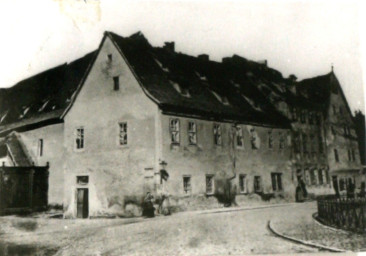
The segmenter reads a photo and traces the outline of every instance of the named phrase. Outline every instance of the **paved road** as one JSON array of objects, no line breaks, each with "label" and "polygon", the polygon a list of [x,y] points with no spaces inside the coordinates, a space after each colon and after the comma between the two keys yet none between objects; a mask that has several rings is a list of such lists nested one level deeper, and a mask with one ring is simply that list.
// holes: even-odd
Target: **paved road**
[{"label": "paved road", "polygon": [[215,213],[188,213],[178,214],[168,217],[160,217],[153,219],[147,219],[142,222],[132,224],[87,231],[81,236],[73,240],[71,244],[58,252],[58,255],[207,255],[252,254],[318,252],[315,249],[285,241],[271,234],[267,227],[267,220],[281,218],[296,218],[298,212],[307,212],[311,215],[315,210],[313,203],[306,203],[273,208]]}]

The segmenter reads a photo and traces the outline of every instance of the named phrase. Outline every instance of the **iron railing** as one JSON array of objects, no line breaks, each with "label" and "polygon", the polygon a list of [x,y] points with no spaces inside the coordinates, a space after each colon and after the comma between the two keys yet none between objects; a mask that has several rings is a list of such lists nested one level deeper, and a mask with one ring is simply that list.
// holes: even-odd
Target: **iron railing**
[{"label": "iron railing", "polygon": [[341,197],[339,198],[317,198],[318,217],[323,223],[327,225],[332,226],[346,230],[357,232],[366,233],[366,198],[351,198]]}]

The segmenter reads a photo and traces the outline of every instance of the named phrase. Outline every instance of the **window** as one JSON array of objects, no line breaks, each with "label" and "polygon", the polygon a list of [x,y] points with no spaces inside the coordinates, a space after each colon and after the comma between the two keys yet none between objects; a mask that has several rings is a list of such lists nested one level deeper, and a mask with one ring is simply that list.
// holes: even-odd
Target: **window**
[{"label": "window", "polygon": [[279,132],[279,149],[284,149],[285,147],[285,135],[281,132]]},{"label": "window", "polygon": [[325,184],[324,183],[324,181],[323,176],[324,178],[323,174],[323,170],[321,169],[320,169],[318,171],[318,177],[319,185]]},{"label": "window", "polygon": [[321,124],[322,118],[322,114],[321,113],[317,113],[316,116],[316,124],[319,125]]},{"label": "window", "polygon": [[271,173],[272,187],[273,191],[282,191],[282,174],[280,173]]},{"label": "window", "polygon": [[245,193],[247,192],[246,185],[246,175],[244,174],[240,174],[239,177],[239,185],[240,193]]},{"label": "window", "polygon": [[352,161],[356,161],[356,158],[355,151],[356,150],[352,149],[351,150]]},{"label": "window", "polygon": [[336,131],[334,126],[332,125],[331,124],[331,129],[332,135],[336,135]]},{"label": "window", "polygon": [[298,133],[294,133],[294,152],[296,153],[300,153],[300,137]]},{"label": "window", "polygon": [[80,127],[82,128],[77,128],[76,131],[76,149],[83,149],[84,147],[84,128]]},{"label": "window", "polygon": [[259,142],[257,136],[257,134],[254,128],[252,128],[250,129],[250,133],[251,139],[250,137],[251,144],[251,148],[254,150],[259,148],[259,144],[258,146]]},{"label": "window", "polygon": [[292,108],[291,111],[292,115],[292,119],[295,121],[297,121],[298,117],[297,113],[297,109],[296,108]]},{"label": "window", "polygon": [[308,147],[307,136],[306,134],[302,134],[302,141],[303,151],[304,153],[308,153]]},{"label": "window", "polygon": [[214,124],[214,144],[216,145],[220,145],[218,146],[222,145],[221,127],[221,125],[219,124]]},{"label": "window", "polygon": [[308,120],[309,124],[312,124],[310,125],[314,124],[314,113],[311,111],[310,111],[308,116]]},{"label": "window", "polygon": [[340,191],[342,191],[346,190],[346,179],[344,178],[340,178],[339,181],[339,187]]},{"label": "window", "polygon": [[243,133],[242,128],[241,126],[237,126],[236,129],[236,143],[237,147],[242,148],[244,147],[243,137]]},{"label": "window", "polygon": [[254,176],[254,191],[256,192],[260,192],[262,191],[261,176]]},{"label": "window", "polygon": [[189,176],[183,176],[183,189],[185,194],[190,194],[191,192],[191,177]]},{"label": "window", "polygon": [[339,162],[339,158],[338,151],[337,149],[334,149],[334,153],[335,161],[338,162]]},{"label": "window", "polygon": [[179,119],[170,119],[170,124],[171,142],[173,144],[179,144],[180,142],[180,124]]},{"label": "window", "polygon": [[271,149],[273,148],[273,138],[272,131],[269,131],[268,134],[268,148]]},{"label": "window", "polygon": [[119,145],[127,145],[127,123],[125,122],[121,123],[119,123]]},{"label": "window", "polygon": [[349,149],[347,150],[348,156],[348,161],[352,161],[351,150]]},{"label": "window", "polygon": [[327,166],[324,170],[326,179],[326,183],[329,184],[330,183],[330,179],[328,167]]},{"label": "window", "polygon": [[316,143],[314,134],[310,134],[310,149],[311,153],[315,153],[316,151]]},{"label": "window", "polygon": [[306,110],[302,110],[301,113],[301,117],[300,115],[301,121],[301,123],[306,123],[307,110],[306,112]]},{"label": "window", "polygon": [[206,194],[213,194],[214,192],[214,178],[213,180],[214,175],[206,175]]},{"label": "window", "polygon": [[89,176],[78,176],[77,175],[76,180],[77,185],[87,185],[89,181]]},{"label": "window", "polygon": [[108,54],[108,61],[111,62],[112,60],[112,54]]},{"label": "window", "polygon": [[325,169],[321,169],[322,177],[322,184],[328,184],[327,171]]},{"label": "window", "polygon": [[194,122],[189,122],[188,125],[188,141],[190,145],[196,145],[197,143],[197,130],[196,123]]},{"label": "window", "polygon": [[333,109],[333,114],[337,114],[337,109],[335,105],[332,105]]},{"label": "window", "polygon": [[319,153],[323,153],[324,152],[323,149],[323,139],[321,134],[319,132],[318,137],[318,139]]},{"label": "window", "polygon": [[310,171],[310,184],[312,185],[316,185],[317,183],[316,175],[316,171],[317,170],[313,169],[311,170]]},{"label": "window", "polygon": [[311,181],[309,169],[305,169],[304,171],[305,175],[305,181],[307,185],[311,185]]},{"label": "window", "polygon": [[39,139],[38,142],[38,156],[41,156],[39,157],[43,156],[43,139]]},{"label": "window", "polygon": [[114,90],[117,91],[118,91],[120,86],[119,83],[119,76],[115,76],[114,78],[113,76],[114,86]]},{"label": "window", "polygon": [[343,112],[343,109],[341,105],[339,108],[339,112],[342,116]]}]

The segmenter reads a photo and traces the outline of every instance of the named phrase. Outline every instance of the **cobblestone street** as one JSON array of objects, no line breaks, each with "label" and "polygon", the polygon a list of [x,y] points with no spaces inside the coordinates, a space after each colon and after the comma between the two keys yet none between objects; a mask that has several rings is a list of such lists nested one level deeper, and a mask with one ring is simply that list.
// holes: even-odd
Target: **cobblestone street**
[{"label": "cobblestone street", "polygon": [[174,255],[178,255],[251,254],[284,253],[316,252],[316,249],[311,248],[285,241],[271,234],[267,227],[267,220],[281,218],[296,218],[298,212],[305,212],[311,215],[315,210],[313,202],[279,207],[238,211],[211,213],[202,213],[196,212],[179,214],[168,217],[161,217],[129,225],[125,225],[97,230],[75,240],[67,247],[59,251],[58,255]]}]

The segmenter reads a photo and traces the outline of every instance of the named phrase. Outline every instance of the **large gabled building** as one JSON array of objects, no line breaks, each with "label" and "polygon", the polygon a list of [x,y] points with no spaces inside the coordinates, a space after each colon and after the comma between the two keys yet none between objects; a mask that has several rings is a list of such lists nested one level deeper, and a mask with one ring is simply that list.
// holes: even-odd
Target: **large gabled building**
[{"label": "large gabled building", "polygon": [[[229,179],[239,197],[254,193],[264,195],[294,198],[298,175],[307,175],[305,164],[314,164],[302,158],[307,156],[307,152],[294,150],[294,140],[298,131],[309,130],[318,140],[321,131],[321,141],[325,141],[320,107],[302,95],[293,91],[300,85],[291,79],[283,78],[279,72],[267,66],[267,62],[259,63],[235,55],[220,62],[212,61],[205,54],[195,57],[176,52],[172,41],[161,48],[152,46],[140,32],[128,37],[122,37],[106,31],[98,50],[68,64],[62,65],[25,80],[10,88],[0,90],[0,134],[4,137],[15,130],[35,162],[40,165],[49,162],[49,204],[63,204],[65,217],[83,217],[110,214],[122,214],[127,203],[138,202],[146,192],[169,193],[179,205],[180,199],[191,200],[198,196],[209,197],[221,189],[218,180]],[[326,189],[313,189],[316,194],[332,193],[327,166],[327,156],[316,156],[316,179],[323,179]],[[310,108],[321,119],[314,118],[315,126],[308,129],[306,124],[296,125],[292,115],[294,109]]]}]

